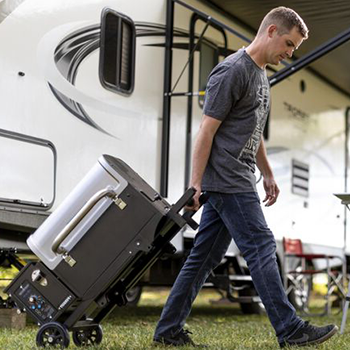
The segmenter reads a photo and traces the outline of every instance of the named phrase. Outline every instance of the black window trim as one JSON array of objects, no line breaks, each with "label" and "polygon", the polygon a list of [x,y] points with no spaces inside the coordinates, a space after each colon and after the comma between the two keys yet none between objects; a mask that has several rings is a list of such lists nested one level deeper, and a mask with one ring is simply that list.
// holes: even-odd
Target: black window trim
[{"label": "black window trim", "polygon": [[[220,33],[222,34],[222,36],[224,43],[223,51],[221,52],[220,53],[220,48],[216,43],[212,41],[207,39],[204,36],[203,40],[208,46],[212,46],[212,48],[216,49],[217,53],[218,63],[219,61],[220,56],[227,57],[228,47],[228,43],[227,36],[225,31],[222,27],[218,26],[214,23],[210,22],[209,25]],[[206,19],[203,18],[194,14],[191,17],[191,25],[192,25],[194,29],[198,21],[202,21],[205,25],[207,23]],[[201,104],[201,96],[198,96],[197,101],[198,104],[200,109],[203,109],[204,104]],[[199,69],[198,84],[200,79],[201,73],[201,66],[199,63]],[[199,51],[200,56],[201,54],[201,46],[200,44]]]},{"label": "black window trim", "polygon": [[17,141],[48,148],[52,152],[53,158],[53,178],[52,199],[50,203],[46,203],[15,199],[13,198],[6,198],[0,197],[0,206],[5,207],[10,207],[27,208],[34,209],[38,211],[46,211],[52,208],[56,198],[56,189],[57,167],[57,151],[54,145],[51,141],[15,132],[3,129],[0,129],[0,137],[2,137]]},{"label": "black window trim", "polygon": [[[215,44],[207,40],[203,40],[199,48],[199,56],[200,54],[199,61],[199,83],[199,90],[201,90],[201,86],[202,70],[202,46],[203,44],[206,45],[212,49],[213,49],[216,55],[217,62],[212,68],[212,69],[219,63],[220,53],[219,47]],[[198,102],[200,109],[203,109],[204,105],[204,95],[199,95],[198,98]],[[208,75],[207,78],[208,80]],[[205,88],[204,91],[206,88],[205,86]]]}]

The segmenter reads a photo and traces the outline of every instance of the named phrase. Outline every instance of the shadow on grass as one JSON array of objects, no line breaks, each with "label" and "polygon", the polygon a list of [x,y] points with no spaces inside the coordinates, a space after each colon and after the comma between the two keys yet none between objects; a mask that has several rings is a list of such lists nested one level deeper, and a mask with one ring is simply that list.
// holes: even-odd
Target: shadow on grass
[{"label": "shadow on grass", "polygon": [[[130,320],[134,319],[139,320],[143,318],[154,318],[156,319],[160,317],[163,307],[164,306],[139,306],[137,307],[116,307],[113,311],[109,316],[108,319],[112,320],[118,318],[126,318]],[[195,317],[214,318],[221,317],[244,316],[251,316],[249,315],[244,315],[239,308],[237,308],[226,306],[221,306],[202,305],[193,307],[190,317]],[[259,317],[259,315],[250,315],[253,317]]]}]

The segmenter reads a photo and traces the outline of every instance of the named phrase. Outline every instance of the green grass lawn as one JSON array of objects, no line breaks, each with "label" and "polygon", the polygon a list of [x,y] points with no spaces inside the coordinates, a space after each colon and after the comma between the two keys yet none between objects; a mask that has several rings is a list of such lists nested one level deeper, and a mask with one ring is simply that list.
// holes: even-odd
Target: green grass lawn
[{"label": "green grass lawn", "polygon": [[[195,303],[192,313],[188,320],[186,327],[193,332],[192,338],[195,342],[209,345],[209,349],[218,350],[224,349],[231,350],[266,350],[279,349],[273,330],[266,316],[250,315],[252,316],[242,315],[238,305],[230,305],[212,304],[209,300],[217,300],[221,298],[215,291],[207,290],[201,292]],[[110,350],[125,349],[135,350],[161,348],[152,345],[152,339],[154,328],[159,317],[168,293],[168,289],[147,289],[143,294],[139,306],[135,308],[126,307],[117,309],[111,316],[102,323],[104,337],[100,346],[90,347],[90,349]],[[0,350],[14,350],[37,349],[35,345],[35,338],[38,327],[30,323],[25,330],[18,331],[0,328]],[[327,342],[316,348],[320,349],[345,350],[350,349],[350,319],[345,335],[338,334]],[[341,313],[327,317],[314,317],[310,319],[312,323],[319,325],[331,322],[340,326]],[[71,342],[69,349],[80,349]],[[183,350],[192,348],[190,347],[182,347]]]}]

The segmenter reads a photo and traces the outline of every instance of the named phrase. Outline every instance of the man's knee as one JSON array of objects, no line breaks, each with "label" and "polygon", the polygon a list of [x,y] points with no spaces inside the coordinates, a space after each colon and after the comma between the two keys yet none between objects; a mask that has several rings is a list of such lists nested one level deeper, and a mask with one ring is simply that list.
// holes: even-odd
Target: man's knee
[{"label": "man's knee", "polygon": [[276,243],[274,237],[272,236],[258,243],[247,245],[243,251],[241,250],[243,256],[248,264],[249,268],[255,267],[256,264],[263,265],[268,265],[272,263],[276,263]]}]

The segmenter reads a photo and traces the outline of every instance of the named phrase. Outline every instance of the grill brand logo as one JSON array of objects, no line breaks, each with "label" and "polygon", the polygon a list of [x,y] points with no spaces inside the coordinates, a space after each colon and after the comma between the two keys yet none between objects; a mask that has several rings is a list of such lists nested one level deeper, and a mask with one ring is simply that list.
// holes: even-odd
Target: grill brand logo
[{"label": "grill brand logo", "polygon": [[72,300],[72,296],[70,294],[69,296],[65,298],[65,299],[61,304],[59,307],[59,309],[62,309],[66,307],[68,303]]}]

